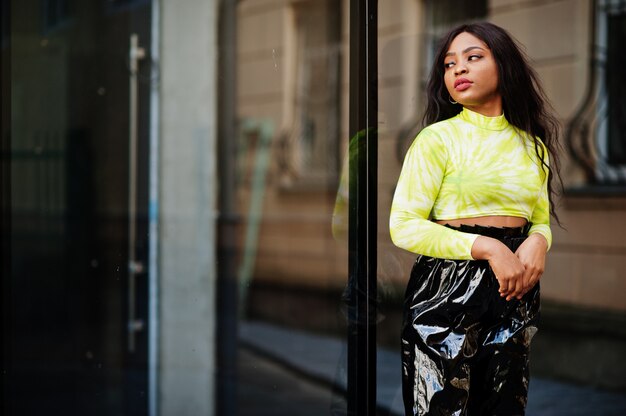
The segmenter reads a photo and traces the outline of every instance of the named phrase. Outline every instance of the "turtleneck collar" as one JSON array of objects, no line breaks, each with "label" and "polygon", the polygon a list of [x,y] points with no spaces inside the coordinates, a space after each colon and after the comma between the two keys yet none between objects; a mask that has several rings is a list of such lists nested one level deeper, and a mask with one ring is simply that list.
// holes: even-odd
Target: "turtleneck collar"
[{"label": "turtleneck collar", "polygon": [[458,117],[463,120],[472,124],[478,127],[483,128],[490,130],[502,130],[509,126],[508,122],[503,114],[499,116],[492,117],[486,116],[476,112],[469,110],[464,107],[462,111],[459,113]]}]

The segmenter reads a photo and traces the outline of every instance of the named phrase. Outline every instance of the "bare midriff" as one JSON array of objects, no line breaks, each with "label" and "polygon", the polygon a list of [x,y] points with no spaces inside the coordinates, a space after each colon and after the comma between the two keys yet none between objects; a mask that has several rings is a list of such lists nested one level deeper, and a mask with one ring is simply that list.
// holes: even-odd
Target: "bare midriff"
[{"label": "bare midriff", "polygon": [[525,226],[527,222],[525,218],[510,216],[481,216],[483,217],[466,218],[443,220],[432,220],[439,224],[457,227],[461,225],[474,225],[498,227],[512,227],[516,228]]}]

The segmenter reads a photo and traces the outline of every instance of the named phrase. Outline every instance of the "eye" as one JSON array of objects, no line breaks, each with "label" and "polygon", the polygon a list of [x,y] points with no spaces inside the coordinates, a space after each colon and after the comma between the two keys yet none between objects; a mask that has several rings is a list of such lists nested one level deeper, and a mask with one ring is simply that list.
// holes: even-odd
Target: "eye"
[{"label": "eye", "polygon": [[483,57],[480,55],[474,54],[469,56],[468,61],[474,61],[479,59]]},{"label": "eye", "polygon": [[444,67],[447,69],[448,68],[452,68],[450,67],[454,66],[455,62],[454,61],[451,61],[444,63]]}]

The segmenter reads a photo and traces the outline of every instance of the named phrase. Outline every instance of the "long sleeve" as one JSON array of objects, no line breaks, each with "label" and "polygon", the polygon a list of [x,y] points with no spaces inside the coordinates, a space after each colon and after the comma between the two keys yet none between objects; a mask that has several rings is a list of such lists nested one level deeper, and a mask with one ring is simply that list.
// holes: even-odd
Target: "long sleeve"
[{"label": "long sleeve", "polygon": [[433,257],[464,260],[472,259],[471,250],[473,244],[478,235],[460,232],[430,221],[430,214],[446,172],[447,154],[447,147],[444,141],[430,128],[425,128],[417,137],[411,146],[405,158],[393,199],[390,215],[390,232],[391,238],[395,245],[414,253]]},{"label": "long sleeve", "polygon": [[538,233],[542,235],[546,238],[548,245],[548,250],[551,246],[552,242],[552,235],[550,225],[550,212],[548,192],[548,176],[546,172],[542,185],[542,189],[538,200],[535,206],[530,219],[532,225],[528,233],[530,235],[534,233]]}]

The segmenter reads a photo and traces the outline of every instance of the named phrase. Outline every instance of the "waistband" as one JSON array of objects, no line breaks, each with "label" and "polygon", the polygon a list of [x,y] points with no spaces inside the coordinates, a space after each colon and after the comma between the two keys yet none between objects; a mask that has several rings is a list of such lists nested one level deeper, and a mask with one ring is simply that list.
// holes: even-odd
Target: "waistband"
[{"label": "waistband", "polygon": [[475,225],[467,225],[463,224],[457,227],[446,224],[445,226],[458,231],[481,235],[498,239],[526,237],[532,225],[531,223],[527,223],[524,227],[499,227]]}]

